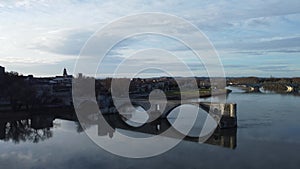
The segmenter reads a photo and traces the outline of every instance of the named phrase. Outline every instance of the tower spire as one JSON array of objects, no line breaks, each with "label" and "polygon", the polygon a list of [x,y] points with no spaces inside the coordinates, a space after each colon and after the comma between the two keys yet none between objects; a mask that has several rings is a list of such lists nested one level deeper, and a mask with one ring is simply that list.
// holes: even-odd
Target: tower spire
[{"label": "tower spire", "polygon": [[63,76],[66,77],[68,76],[66,68],[64,68],[63,72]]}]

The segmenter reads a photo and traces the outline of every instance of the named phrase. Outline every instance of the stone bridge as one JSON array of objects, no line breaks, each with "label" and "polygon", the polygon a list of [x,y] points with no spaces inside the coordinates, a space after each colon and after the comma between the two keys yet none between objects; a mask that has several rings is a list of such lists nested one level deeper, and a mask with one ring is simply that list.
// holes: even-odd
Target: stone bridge
[{"label": "stone bridge", "polygon": [[274,86],[279,88],[280,87],[285,87],[285,90],[276,91],[278,92],[291,93],[295,92],[298,93],[300,89],[300,87],[299,85],[291,84],[272,83],[260,83],[258,84],[246,84],[230,85],[231,86],[238,87],[246,91],[246,92],[253,93],[261,93],[264,88],[264,87],[269,86]]},{"label": "stone bridge", "polygon": [[131,100],[131,102],[126,101],[122,102],[123,101],[118,100],[118,106],[116,106],[117,112],[122,114],[121,112],[129,106],[130,107],[131,105],[135,107],[139,106],[146,110],[149,116],[149,121],[152,121],[158,118],[165,118],[176,108],[182,105],[193,105],[198,107],[204,110],[216,120],[219,124],[218,124],[220,128],[232,128],[237,127],[236,103],[230,103],[202,102],[186,100],[187,101],[173,100],[168,101],[160,100],[151,100],[151,102],[147,100],[139,100],[135,99],[137,100]]},{"label": "stone bridge", "polygon": [[[157,100],[135,99],[131,99],[133,100],[127,99],[119,98],[114,100],[115,102],[107,107],[100,109],[101,114],[125,114],[129,111],[131,111],[135,109],[139,106],[143,108],[148,114],[149,118],[147,122],[153,121],[159,118],[165,118],[176,108],[182,105],[193,105],[198,107],[206,111],[218,124],[220,128],[233,128],[237,127],[237,120],[236,103],[227,103],[207,102],[203,102],[188,100],[167,100],[169,101],[161,100]],[[91,116],[99,112],[99,108],[98,103],[94,100],[82,100],[81,104],[80,102],[75,102],[79,104],[76,107],[77,111],[80,112],[79,115],[86,119],[87,116]]]}]

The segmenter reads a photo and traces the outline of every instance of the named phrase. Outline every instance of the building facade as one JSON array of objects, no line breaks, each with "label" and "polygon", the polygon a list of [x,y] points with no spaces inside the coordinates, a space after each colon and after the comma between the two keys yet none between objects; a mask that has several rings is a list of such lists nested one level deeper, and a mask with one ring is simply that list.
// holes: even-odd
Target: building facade
[{"label": "building facade", "polygon": [[0,78],[2,78],[4,76],[5,72],[5,68],[1,66],[0,67]]}]

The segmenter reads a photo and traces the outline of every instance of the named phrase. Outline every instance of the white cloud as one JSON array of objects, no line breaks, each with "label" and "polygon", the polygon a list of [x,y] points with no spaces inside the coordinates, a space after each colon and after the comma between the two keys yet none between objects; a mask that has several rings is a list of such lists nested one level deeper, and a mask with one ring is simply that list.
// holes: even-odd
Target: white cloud
[{"label": "white cloud", "polygon": [[[200,29],[206,33],[222,54],[228,55],[233,52],[259,52],[267,55],[269,50],[284,53],[287,53],[283,51],[298,51],[291,37],[296,37],[300,35],[298,29],[300,24],[299,17],[300,10],[298,0],[281,1],[277,0],[273,0],[261,1],[257,0],[251,1],[241,1],[237,0],[225,1],[190,1],[190,2],[178,0],[154,1],[123,1],[119,0],[111,1],[49,0],[24,0],[20,1],[0,1],[0,64],[4,65],[9,64],[13,67],[13,64],[25,65],[50,64],[61,64],[75,58],[83,44],[92,33],[106,24],[120,17],[141,12],[164,12],[173,14],[184,18],[196,25]],[[114,52],[120,56],[134,51],[134,49],[128,49],[126,46]],[[272,48],[271,42],[282,40],[291,40],[290,42],[284,41],[284,45],[281,49],[277,49],[276,43]],[[168,49],[178,52],[183,52],[186,50],[178,45],[169,45]],[[261,45],[267,43],[268,51],[256,51],[259,47],[255,43],[259,41]],[[193,33],[188,30],[183,29],[179,30],[178,34],[186,33],[193,38]],[[116,30],[110,31],[114,34],[125,30]],[[140,46],[152,45],[144,42]],[[228,52],[228,45],[233,50]],[[126,29],[133,29],[131,26]]]}]

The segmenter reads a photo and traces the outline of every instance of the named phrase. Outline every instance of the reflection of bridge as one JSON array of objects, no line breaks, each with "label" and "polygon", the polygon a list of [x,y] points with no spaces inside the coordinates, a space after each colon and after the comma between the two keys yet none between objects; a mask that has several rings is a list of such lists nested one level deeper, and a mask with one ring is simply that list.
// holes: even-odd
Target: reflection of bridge
[{"label": "reflection of bridge", "polygon": [[[25,112],[21,112],[7,113],[1,112],[0,117],[0,140],[8,140],[12,139],[16,142],[21,139],[25,142],[27,138],[28,139],[35,142],[42,141],[51,137],[52,137],[52,133],[51,128],[53,128],[53,121],[56,119],[61,119],[71,121],[78,122],[75,112],[69,109],[57,110],[59,109],[53,111],[30,113]],[[209,138],[205,138],[205,141],[198,138],[200,137],[186,136],[184,135],[171,126],[173,125],[165,118],[160,118],[151,122],[147,123],[140,127],[135,127],[128,125],[120,115],[116,114],[112,115],[104,115],[105,121],[112,127],[106,127],[104,121],[101,121],[101,119],[86,121],[86,123],[82,124],[82,127],[89,126],[98,125],[98,136],[103,136],[108,135],[113,138],[113,134],[116,129],[120,129],[130,131],[155,135],[161,134],[163,135],[162,136],[174,138],[182,138],[187,141],[198,142],[203,142],[209,144],[221,146],[223,147],[234,148],[236,147],[236,128],[230,129],[222,129],[218,128],[211,134]],[[171,131],[172,135],[164,134],[162,134],[167,130]]]},{"label": "reflection of bridge", "polygon": [[[105,115],[103,119],[99,118],[97,121],[98,129],[98,136],[104,136],[109,135],[109,137],[113,137],[113,134],[116,129],[121,129],[129,131],[148,134],[153,135],[160,135],[164,137],[168,137],[176,139],[182,139],[186,141],[196,142],[209,144],[214,145],[222,146],[223,147],[232,148],[232,149],[236,147],[236,134],[237,128],[227,129],[222,129],[218,128],[212,133],[206,136],[201,137],[197,136],[191,136],[182,134],[180,131],[176,130],[169,121],[165,117],[164,119],[160,118],[153,121],[145,124],[139,127],[135,127],[131,126],[125,122],[122,116],[116,115]],[[105,119],[109,126],[105,125],[104,121],[101,121]]]}]

